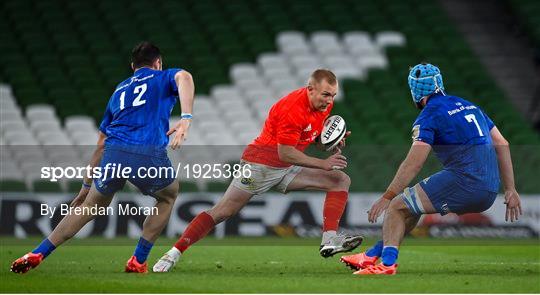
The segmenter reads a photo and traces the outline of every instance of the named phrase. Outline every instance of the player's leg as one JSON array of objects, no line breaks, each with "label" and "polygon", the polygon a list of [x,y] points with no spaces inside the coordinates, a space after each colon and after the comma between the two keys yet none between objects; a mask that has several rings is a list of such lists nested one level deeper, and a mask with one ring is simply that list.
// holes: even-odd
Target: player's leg
[{"label": "player's leg", "polygon": [[421,214],[426,214],[437,213],[430,200],[421,186],[418,184],[412,188],[408,188],[399,196],[393,199],[386,211],[383,224],[383,238],[385,246],[398,247],[401,243],[405,234],[413,229],[417,222]]},{"label": "player's leg", "polygon": [[323,209],[323,232],[333,231],[334,232],[338,229],[340,220],[345,208],[348,198],[348,193],[351,181],[349,176],[343,172],[338,170],[332,171],[326,171],[321,169],[307,168],[302,168],[288,184],[286,187],[286,192],[290,191],[309,190],[327,191]]},{"label": "player's leg", "polygon": [[[384,243],[383,240],[379,240],[370,248],[364,252],[361,253],[343,256],[339,260],[344,263],[353,270],[357,270],[366,268],[375,265],[381,256],[382,255]],[[412,231],[416,226],[421,216],[412,215],[405,218],[405,235]]]},{"label": "player's leg", "polygon": [[[355,270],[363,269],[374,265],[379,259],[382,255],[384,244],[384,240],[379,240],[370,248],[364,252],[357,254],[347,255],[341,257],[340,261],[344,263],[352,269]],[[405,232],[404,236],[413,230],[416,226],[420,218],[420,215],[414,215],[412,214],[405,217]],[[403,236],[399,243],[402,244]]]},{"label": "player's leg", "polygon": [[393,266],[387,266],[383,263],[367,268],[354,274],[393,274],[396,270],[395,264],[398,254],[398,248],[402,241],[405,234],[413,229],[419,216],[423,214],[437,213],[444,214],[449,213],[449,200],[455,195],[459,195],[456,175],[449,171],[443,170],[425,179],[412,188],[406,188],[400,195],[393,199],[386,211],[383,223],[383,247],[380,251],[380,256],[386,258],[382,260],[388,265],[394,262]]},{"label": "player's leg", "polygon": [[224,195],[211,209],[198,215],[188,226],[181,237],[175,245],[175,248],[183,252],[193,244],[205,236],[218,224],[233,216],[247,204],[253,195],[250,193],[236,187],[231,183]]},{"label": "player's leg", "polygon": [[113,195],[107,196],[98,191],[93,184],[85,200],[80,206],[82,214],[70,214],[65,216],[55,228],[49,236],[40,243],[33,251],[14,261],[11,267],[11,271],[18,273],[25,273],[31,269],[37,267],[41,262],[44,259],[63,243],[73,237],[82,227],[95,218],[95,216],[90,213],[96,212],[89,209],[95,207],[100,208],[104,208],[108,206],[112,199]]},{"label": "player's leg", "polygon": [[[87,214],[90,210],[89,209],[93,207],[102,208],[108,207],[111,202],[114,195],[105,195],[100,192],[92,185],[87,197],[81,206],[83,214],[78,215],[74,214],[66,215],[60,222],[49,236],[48,239],[57,247],[74,236],[82,227],[95,218],[95,215]],[[88,207],[88,210],[84,209]]]},{"label": "player's leg", "polygon": [[419,215],[411,215],[405,218],[405,233],[399,243],[401,244],[403,240],[403,238],[413,230],[417,225],[419,221],[421,216]]},{"label": "player's leg", "polygon": [[361,244],[363,237],[358,235],[352,236],[342,236],[337,234],[340,220],[344,212],[348,197],[348,193],[351,182],[350,177],[342,171],[335,170],[333,171],[326,171],[321,169],[307,168],[302,168],[291,178],[290,174],[286,176],[280,185],[285,187],[285,191],[314,190],[325,191],[326,195],[323,207],[323,230],[320,253],[324,257],[332,256],[337,253],[351,251]]},{"label": "player's leg", "polygon": [[[154,208],[157,209],[157,214],[151,214],[146,217],[142,228],[142,232],[132,256],[128,261],[125,267],[126,272],[147,273],[147,258],[155,242],[169,221],[173,206],[179,191],[179,185],[171,163],[165,152],[151,156],[139,154],[131,154],[129,158],[125,159],[125,166],[132,167],[131,173],[128,180],[139,189],[143,194],[151,196],[155,199]],[[154,178],[144,174],[152,168],[159,172]]]},{"label": "player's leg", "polygon": [[210,210],[198,214],[189,224],[172,249],[167,252],[153,267],[153,272],[167,272],[171,270],[177,262],[182,254],[192,245],[204,237],[218,224],[237,214],[250,200],[253,194],[244,190],[235,187],[234,183],[231,183],[224,195]]},{"label": "player's leg", "polygon": [[382,262],[381,264],[370,266],[355,273],[360,275],[371,274],[395,274],[397,269],[397,260],[399,252],[399,247],[406,233],[410,232],[416,225],[421,215],[424,214],[438,213],[432,202],[423,189],[421,185],[417,184],[412,188],[406,188],[403,193],[394,198],[386,210],[383,225],[383,247],[380,255]]},{"label": "player's leg", "polygon": [[179,185],[176,180],[166,187],[154,193],[156,200],[154,206],[157,210],[158,214],[153,215],[149,215],[145,220],[143,224],[142,237],[151,242],[155,242],[169,221],[173,206],[178,195],[179,191]]},{"label": "player's leg", "polygon": [[125,268],[125,272],[143,273],[147,273],[147,258],[155,242],[169,221],[170,217],[179,189],[179,183],[174,179],[172,183],[152,194],[156,199],[154,206],[157,210],[157,214],[149,215],[146,218],[143,224],[142,233],[135,248],[133,255],[128,261]]}]

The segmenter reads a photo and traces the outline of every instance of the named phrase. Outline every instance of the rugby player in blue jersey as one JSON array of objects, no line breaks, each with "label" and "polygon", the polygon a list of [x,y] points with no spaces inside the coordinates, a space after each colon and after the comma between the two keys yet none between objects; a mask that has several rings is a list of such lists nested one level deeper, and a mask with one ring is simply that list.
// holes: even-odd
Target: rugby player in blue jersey
[{"label": "rugby player in blue jersey", "polygon": [[[104,208],[109,205],[115,193],[123,188],[127,180],[137,186],[142,193],[154,197],[158,214],[148,215],[144,222],[141,236],[132,257],[128,261],[124,271],[142,273],[148,272],[146,260],[153,244],[167,223],[175,200],[179,190],[179,185],[172,173],[155,178],[146,178],[139,172],[149,168],[172,167],[166,149],[169,142],[168,136],[176,132],[170,145],[174,149],[180,146],[187,135],[192,117],[191,113],[194,99],[194,85],[192,77],[187,71],[180,69],[162,70],[162,60],[159,48],[149,42],[143,42],[134,47],[132,54],[132,62],[133,76],[118,84],[108,103],[103,120],[99,128],[99,137],[96,150],[93,155],[89,165],[93,167],[101,167],[102,177],[93,179],[85,176],[81,191],[71,204],[72,207],[93,208]],[[83,214],[67,214],[48,237],[32,251],[12,263],[11,270],[16,273],[24,273],[37,266],[57,247],[75,235],[81,228],[95,217],[89,209]],[[181,119],[173,128],[169,129],[169,117],[179,97],[182,111]],[[129,167],[131,171],[126,179],[110,171],[105,176],[105,170],[114,167]]]},{"label": "rugby player in blue jersey", "polygon": [[[481,109],[470,102],[458,97],[449,95],[444,92],[442,77],[438,67],[423,63],[412,68],[409,74],[408,81],[414,102],[421,112],[413,125],[412,132],[413,144],[407,156],[400,166],[393,180],[381,198],[375,202],[368,212],[368,218],[373,224],[384,210],[383,239],[366,252],[342,257],[341,261],[358,270],[354,274],[360,275],[383,274],[395,274],[397,270],[398,249],[405,235],[415,227],[421,215],[436,213],[443,215],[451,212],[459,214],[481,212],[490,208],[494,202],[499,188],[499,170],[504,185],[506,210],[506,220],[515,221],[521,213],[520,199],[515,187],[509,144],[491,120]],[[443,165],[443,170],[425,179],[412,187],[407,187],[420,171],[432,148]],[[376,264],[380,257],[382,263]]]}]

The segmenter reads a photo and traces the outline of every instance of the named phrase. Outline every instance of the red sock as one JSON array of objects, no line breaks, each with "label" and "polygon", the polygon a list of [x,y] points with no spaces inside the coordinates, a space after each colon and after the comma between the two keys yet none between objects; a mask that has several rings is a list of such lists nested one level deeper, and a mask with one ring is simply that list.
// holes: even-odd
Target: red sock
[{"label": "red sock", "polygon": [[182,235],[173,247],[177,248],[182,253],[199,240],[204,237],[214,228],[215,224],[214,220],[210,215],[205,212],[202,212],[193,219],[188,226]]},{"label": "red sock", "polygon": [[324,204],[323,211],[323,232],[328,231],[337,231],[341,217],[344,211],[345,207],[347,203],[348,196],[348,192],[344,191],[330,191],[332,192],[327,192]]}]

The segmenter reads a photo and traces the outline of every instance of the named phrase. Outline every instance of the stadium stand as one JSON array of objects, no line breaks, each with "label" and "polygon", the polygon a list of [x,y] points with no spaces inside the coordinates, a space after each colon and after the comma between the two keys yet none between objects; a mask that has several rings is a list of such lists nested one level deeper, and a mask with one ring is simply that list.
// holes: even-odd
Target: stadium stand
[{"label": "stadium stand", "polygon": [[517,15],[526,32],[531,38],[537,49],[540,49],[540,5],[538,1],[530,0],[509,0],[510,5]]},{"label": "stadium stand", "polygon": [[[540,164],[539,137],[512,107],[435,2],[413,1],[417,6],[395,0],[379,1],[257,1],[238,0],[231,2],[215,0],[159,1],[61,1],[5,0],[2,5],[0,73],[1,88],[2,146],[1,190],[20,191],[26,188],[33,191],[76,190],[77,182],[45,183],[37,173],[42,165],[84,165],[96,140],[96,123],[100,121],[109,96],[117,83],[130,75],[128,54],[135,43],[145,39],[155,42],[163,51],[165,67],[184,67],[195,76],[197,96],[195,110],[196,117],[184,152],[172,154],[176,162],[194,159],[200,145],[205,145],[213,157],[225,162],[237,160],[242,149],[221,147],[245,145],[256,136],[270,106],[282,95],[304,84],[310,72],[321,66],[334,70],[340,79],[342,87],[334,112],[343,116],[354,134],[350,139],[348,172],[353,180],[353,190],[382,191],[410,145],[410,129],[417,112],[412,106],[406,80],[409,66],[424,60],[438,65],[444,73],[447,92],[467,98],[483,107],[513,144],[518,187],[524,192],[540,192],[534,173]],[[208,183],[204,182],[186,182],[183,187],[189,190],[222,190],[224,182]],[[426,176],[440,166],[431,158],[422,176]]]}]

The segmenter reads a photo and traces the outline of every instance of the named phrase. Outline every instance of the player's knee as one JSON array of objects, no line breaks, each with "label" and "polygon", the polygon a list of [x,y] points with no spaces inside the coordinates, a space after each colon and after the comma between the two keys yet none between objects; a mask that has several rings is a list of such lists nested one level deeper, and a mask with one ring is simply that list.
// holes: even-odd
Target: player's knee
[{"label": "player's knee", "polygon": [[175,181],[165,188],[153,194],[154,197],[160,202],[169,204],[173,204],[178,196],[179,188],[178,182]]},{"label": "player's knee", "polygon": [[165,191],[165,193],[166,197],[173,200],[173,201],[176,200],[180,190],[180,185],[178,181],[172,181],[174,182],[170,184]]},{"label": "player's knee", "polygon": [[339,175],[339,182],[341,187],[347,190],[348,190],[351,184],[351,180],[349,176],[344,172],[340,171]]},{"label": "player's knee", "polygon": [[335,171],[331,177],[330,181],[330,185],[327,187],[327,191],[348,191],[349,187],[350,187],[351,181],[350,177],[345,173],[342,171]]},{"label": "player's knee", "polygon": [[178,190],[175,190],[173,189],[162,195],[162,200],[167,203],[173,204],[175,201],[178,195]]},{"label": "player's knee", "polygon": [[387,210],[401,215],[405,217],[411,216],[412,214],[402,199],[398,196],[391,201]]},{"label": "player's knee", "polygon": [[171,206],[175,203],[176,197],[176,195],[175,194],[171,194],[159,199],[158,201],[162,203],[169,205],[167,206]]}]

